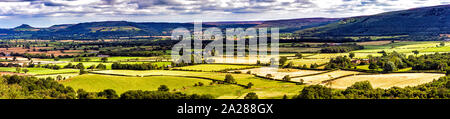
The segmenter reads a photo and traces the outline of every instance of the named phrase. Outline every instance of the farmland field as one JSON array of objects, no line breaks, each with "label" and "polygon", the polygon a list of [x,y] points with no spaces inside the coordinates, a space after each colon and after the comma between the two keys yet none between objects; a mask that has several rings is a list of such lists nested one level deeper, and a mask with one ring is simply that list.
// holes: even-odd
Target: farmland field
[{"label": "farmland field", "polygon": [[263,68],[258,68],[243,70],[239,70],[243,73],[247,73],[249,71],[253,74],[255,74],[259,76],[265,77],[269,74],[273,76],[272,78],[277,79],[281,79],[285,76],[288,75],[291,77],[307,75],[319,73],[324,72],[322,71],[307,70],[291,69],[280,69],[269,67],[261,67]]},{"label": "farmland field", "polygon": [[[128,52],[136,50],[153,50],[153,46],[131,47],[105,47],[98,50],[99,46],[82,46],[78,48],[62,48],[54,43],[47,45],[50,47],[35,47],[39,49],[44,49],[50,51],[33,51],[22,48],[0,49],[5,51],[16,50],[21,53],[39,54],[43,52],[65,54],[84,54],[76,56],[33,56],[38,58],[30,58],[26,56],[2,56],[0,71],[4,75],[11,75],[34,76],[38,78],[53,78],[59,83],[76,89],[83,89],[88,92],[99,92],[109,88],[120,94],[130,90],[156,91],[160,85],[167,85],[171,92],[179,92],[187,94],[209,94],[218,99],[242,99],[250,92],[256,93],[260,99],[280,99],[286,96],[291,98],[299,94],[302,89],[313,85],[327,85],[326,81],[331,81],[332,90],[338,92],[360,81],[369,81],[373,87],[386,89],[394,86],[403,87],[424,84],[443,76],[443,71],[438,69],[421,71],[413,70],[413,65],[387,72],[381,66],[372,72],[367,64],[352,63],[353,61],[367,59],[371,56],[381,62],[382,53],[378,51],[386,51],[389,55],[394,51],[417,58],[427,54],[443,53],[449,52],[448,45],[443,46],[441,42],[433,41],[429,42],[395,41],[368,41],[366,42],[336,43],[283,43],[278,57],[261,57],[257,58],[241,57],[212,57],[214,64],[185,64],[186,66],[173,66],[169,55],[170,49],[161,50],[162,54],[150,54],[146,51],[136,56],[125,53],[121,56],[106,56],[108,60],[104,62],[94,54],[90,54],[85,52],[100,53],[124,50]],[[350,51],[343,53],[319,53],[320,49],[334,45],[346,45],[355,43],[365,47],[361,50]],[[61,68],[70,63],[76,65],[81,62],[85,68],[95,65],[102,64],[106,65],[106,69],[97,68],[86,72],[79,73],[80,69],[72,68],[65,68],[57,70],[50,69],[53,63]],[[276,68],[268,67],[271,59],[279,60],[283,56],[287,57],[286,66],[289,62],[293,63],[294,68],[284,68],[280,66]],[[355,53],[354,59],[347,59],[345,63],[333,66],[349,65],[344,67],[328,67],[335,62],[330,62],[340,55],[349,57],[349,53]],[[225,80],[226,75],[231,75],[236,82],[235,84],[227,84],[211,83],[215,80],[220,82]],[[110,68],[113,63],[130,64],[138,64],[130,66],[125,65],[119,70]],[[143,63],[150,63],[158,67],[152,70],[142,70]],[[303,64],[309,67],[313,64],[322,65],[314,69],[302,69]],[[403,72],[438,72],[436,73],[401,73]],[[21,73],[16,73],[16,67],[21,67]],[[354,67],[362,72],[351,71]],[[413,50],[418,50],[419,54],[413,54]],[[34,67],[28,67],[29,63],[34,63]],[[289,74],[290,79],[282,79]],[[200,82],[203,86],[194,86]],[[29,70],[25,75],[23,69]],[[300,53],[302,58],[296,57]],[[170,68],[161,68],[170,65]],[[96,50],[83,50],[87,48]],[[252,83],[251,88],[246,88]],[[259,59],[260,64],[256,64]],[[27,63],[27,65],[19,65]]]},{"label": "farmland field", "polygon": [[290,62],[291,62],[295,65],[293,66],[301,66],[305,65],[310,66],[312,64],[317,64],[319,65],[327,63],[330,60],[328,59],[291,59],[293,60],[288,60],[286,64],[286,65]]},{"label": "farmland field", "polygon": [[201,64],[199,65],[186,66],[182,67],[175,68],[173,69],[190,70],[207,71],[214,71],[231,70],[242,69],[249,68],[253,68],[258,66],[252,66],[238,65],[234,65],[218,64]]},{"label": "farmland field", "polygon": [[390,88],[395,86],[398,87],[414,86],[430,82],[439,78],[440,77],[445,76],[444,74],[424,73],[394,73],[390,74],[386,74],[368,75],[359,75],[341,78],[334,81],[332,81],[332,88],[343,89],[344,89],[352,85],[356,82],[365,81],[369,81],[375,89],[376,88],[381,88],[385,89]]},{"label": "farmland field", "polygon": [[294,78],[290,80],[299,82],[301,78],[302,79],[304,80],[304,83],[315,85],[313,84],[321,84],[322,81],[325,81],[330,79],[335,78],[342,76],[354,74],[358,74],[362,72],[349,71],[345,71],[339,70],[338,71],[334,71],[322,74],[310,76],[295,78]]},{"label": "farmland field", "polygon": [[[304,87],[296,84],[262,79],[245,74],[232,74],[238,83],[239,84],[247,84],[251,82],[255,85],[250,89],[246,89],[232,84],[220,85],[219,84],[210,86],[209,84],[212,80],[200,79],[194,77],[213,78],[211,79],[223,80],[226,73],[202,72],[176,71],[165,71],[161,70],[147,71],[115,70],[108,70],[106,71],[95,71],[98,72],[113,74],[123,74],[133,76],[140,74],[143,75],[165,75],[163,76],[133,77],[115,76],[101,74],[93,74],[77,76],[62,82],[63,84],[77,88],[82,88],[91,91],[98,91],[110,88],[115,90],[121,93],[129,89],[156,90],[159,85],[168,85],[169,88],[188,93],[207,94],[211,94],[220,98],[242,98],[241,96],[247,92],[254,91],[265,92],[266,94],[277,92],[277,93],[264,96],[263,98],[281,98],[284,94],[292,96],[296,94],[296,90],[302,89]],[[196,82],[204,82],[205,86],[197,87],[193,87]],[[194,76],[189,78],[179,76]],[[187,89],[182,88],[183,86]]]},{"label": "farmland field", "polygon": [[[26,73],[28,74],[39,75],[53,74],[70,73],[75,72],[75,73],[79,71],[80,70],[74,69],[62,69],[56,70],[44,68],[21,68],[22,70],[20,73],[24,73],[23,70],[24,69],[28,69],[30,71]],[[14,67],[0,67],[0,71],[15,72],[16,72],[16,68]]]},{"label": "farmland field", "polygon": [[[57,65],[61,67],[63,67],[68,64],[71,63],[73,64],[71,65],[76,65],[80,63],[82,63],[85,67],[86,68],[90,67],[89,66],[101,64],[106,65],[106,69],[111,69],[111,65],[114,63],[110,63],[94,62],[70,62],[66,63],[58,63]],[[139,64],[148,63],[155,64],[160,67],[162,66],[166,66],[171,64],[171,62],[119,62],[122,64]]]}]

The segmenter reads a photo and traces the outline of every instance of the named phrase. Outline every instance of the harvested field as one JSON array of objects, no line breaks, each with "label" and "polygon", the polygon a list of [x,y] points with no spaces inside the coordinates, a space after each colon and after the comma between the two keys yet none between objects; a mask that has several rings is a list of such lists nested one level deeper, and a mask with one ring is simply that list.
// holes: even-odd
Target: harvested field
[{"label": "harvested field", "polygon": [[254,68],[258,66],[254,66],[238,65],[234,65],[218,64],[200,64],[198,65],[187,66],[181,67],[177,67],[173,69],[190,70],[207,71],[214,71],[231,70],[235,70],[249,68]]},{"label": "harvested field", "polygon": [[319,84],[323,81],[325,81],[334,78],[342,76],[354,74],[358,74],[362,72],[349,71],[337,70],[339,71],[334,71],[322,74],[310,76],[295,78],[290,79],[293,81],[299,82],[301,78],[302,79],[305,81],[303,82],[309,84],[313,85],[315,84]]},{"label": "harvested field", "polygon": [[376,88],[381,88],[385,89],[390,88],[396,86],[398,87],[415,86],[433,81],[435,78],[436,80],[440,77],[445,76],[444,74],[430,73],[393,73],[392,74],[388,74],[366,75],[359,75],[341,78],[336,80],[332,82],[332,88],[343,89],[344,89],[352,85],[356,82],[365,81],[369,81],[375,89]]},{"label": "harvested field", "polygon": [[323,71],[308,70],[290,69],[286,69],[267,67],[261,67],[263,68],[258,68],[243,70],[239,70],[243,73],[248,73],[246,72],[251,71],[252,74],[256,74],[256,75],[265,77],[267,74],[271,74],[273,76],[272,78],[277,79],[281,79],[285,76],[288,75],[291,77],[307,75],[323,72]]},{"label": "harvested field", "polygon": [[291,62],[295,65],[293,66],[300,66],[307,65],[309,67],[310,65],[315,63],[319,65],[327,63],[331,60],[327,59],[291,59],[293,60],[288,60],[285,65],[286,65],[290,62]]}]

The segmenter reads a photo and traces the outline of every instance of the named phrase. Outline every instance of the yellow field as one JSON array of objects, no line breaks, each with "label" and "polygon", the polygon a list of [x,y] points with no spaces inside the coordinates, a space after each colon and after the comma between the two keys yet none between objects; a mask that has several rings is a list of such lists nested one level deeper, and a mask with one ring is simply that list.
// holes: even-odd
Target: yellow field
[{"label": "yellow field", "polygon": [[385,89],[390,88],[396,86],[398,87],[415,86],[433,81],[435,78],[436,80],[440,77],[445,76],[444,74],[430,73],[391,73],[393,74],[389,74],[367,75],[359,75],[347,77],[339,79],[336,80],[332,82],[332,88],[343,89],[344,89],[352,85],[356,82],[365,81],[369,81],[374,88],[381,88]]},{"label": "yellow field", "polygon": [[[350,54],[348,53],[321,53],[314,55],[307,57],[308,58],[323,59],[327,59],[334,58],[338,56],[347,56]],[[375,56],[382,56],[382,54],[380,53],[363,53],[355,52],[355,57],[353,58],[366,58],[370,55]]]},{"label": "yellow field", "polygon": [[325,63],[329,62],[329,59],[291,59],[293,60],[289,60],[286,62],[286,66],[289,62],[291,62],[295,65],[293,66],[302,66],[306,64],[309,68],[310,65],[315,63],[319,65],[321,64],[325,64]]},{"label": "yellow field", "polygon": [[319,84],[323,81],[329,80],[329,79],[338,77],[346,75],[354,74],[358,74],[361,72],[349,71],[337,70],[339,71],[334,71],[322,74],[310,76],[304,77],[294,78],[290,80],[299,82],[301,78],[302,79],[304,80],[304,83],[313,85],[315,84]]}]

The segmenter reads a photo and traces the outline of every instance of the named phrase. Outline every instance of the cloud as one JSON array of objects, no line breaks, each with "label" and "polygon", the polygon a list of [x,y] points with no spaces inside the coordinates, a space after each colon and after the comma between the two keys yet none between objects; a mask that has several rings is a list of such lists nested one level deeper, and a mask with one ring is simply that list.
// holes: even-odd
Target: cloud
[{"label": "cloud", "polygon": [[298,18],[309,17],[343,17],[374,14],[383,12],[413,8],[418,7],[449,4],[448,0],[2,0],[0,3],[0,19],[6,19],[23,18],[30,19],[34,18],[47,19],[64,19],[60,17],[67,19],[73,18],[82,19],[86,19],[87,21],[96,20],[121,19],[125,20],[132,19],[132,20],[140,18],[152,20],[159,18],[159,20],[167,20],[186,21],[195,17],[205,21],[214,20],[238,20],[263,19]]}]

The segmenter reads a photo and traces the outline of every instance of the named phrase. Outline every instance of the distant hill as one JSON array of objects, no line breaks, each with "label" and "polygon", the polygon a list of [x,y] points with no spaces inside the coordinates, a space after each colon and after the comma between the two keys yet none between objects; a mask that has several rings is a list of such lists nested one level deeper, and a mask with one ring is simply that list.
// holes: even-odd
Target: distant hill
[{"label": "distant hill", "polygon": [[[194,27],[193,23],[167,23],[145,22],[110,21],[104,21],[102,22],[91,22],[75,24],[68,24],[56,25],[46,28],[34,28],[25,24],[12,29],[0,29],[0,38],[24,38],[53,39],[79,39],[77,38],[85,39],[108,38],[128,37],[137,36],[170,36],[173,29],[178,28],[186,28],[192,30]],[[222,29],[229,28],[248,28],[253,27],[257,28],[264,27],[279,27],[281,32],[290,32],[306,28],[310,28],[306,26],[314,26],[326,24],[331,21],[337,21],[337,19],[317,18],[310,18],[306,19],[279,20],[269,21],[253,21],[215,22],[205,22],[203,25],[204,28],[213,27],[218,27]]]},{"label": "distant hill", "polygon": [[439,34],[450,34],[450,5],[441,5],[443,6],[426,7],[385,13],[368,16],[364,16],[356,17],[346,18],[338,22],[332,23],[330,24],[297,31],[300,35],[307,36],[366,36],[407,35],[430,36],[439,36]]},{"label": "distant hill", "polygon": [[[419,8],[385,13],[367,16],[362,16],[346,18],[312,18],[292,19],[280,20],[258,21],[237,21],[215,22],[204,22],[203,28],[214,27],[218,27],[222,29],[227,28],[249,28],[276,27],[280,28],[280,33],[294,33],[303,36],[313,36],[317,37],[330,36],[334,36],[338,37],[345,36],[381,36],[398,35],[421,36],[438,36],[441,34],[450,34],[450,5],[438,6]],[[90,22],[74,24],[66,24],[56,25],[46,28],[35,28],[29,25],[24,24],[14,28],[8,29],[0,29],[0,39],[32,38],[35,39],[88,39],[111,38],[142,36],[170,36],[173,29],[182,27],[192,30],[194,26],[193,23],[176,23],[138,22],[116,21],[103,21],[101,22]]]},{"label": "distant hill", "polygon": [[29,25],[27,24],[23,24],[17,27],[13,28],[14,31],[39,31],[40,29],[32,27]]}]

